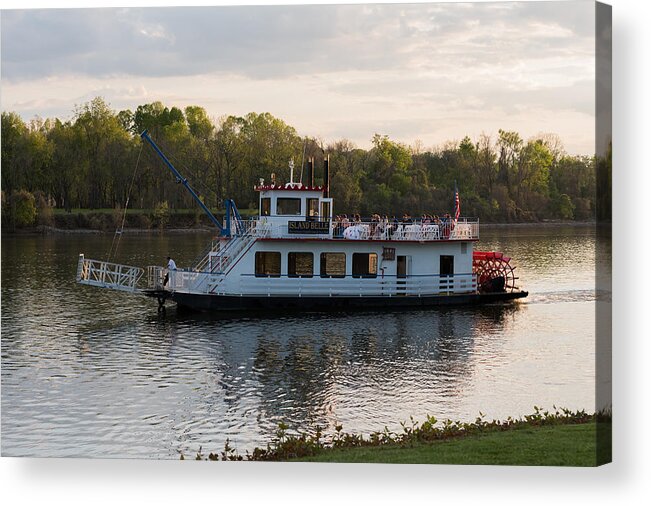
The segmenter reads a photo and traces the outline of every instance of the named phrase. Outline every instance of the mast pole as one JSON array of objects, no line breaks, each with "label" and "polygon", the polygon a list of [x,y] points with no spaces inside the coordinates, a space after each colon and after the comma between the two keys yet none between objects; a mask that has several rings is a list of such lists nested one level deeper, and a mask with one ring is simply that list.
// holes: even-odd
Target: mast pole
[{"label": "mast pole", "polygon": [[187,178],[184,178],[177,170],[152,139],[149,135],[147,130],[144,130],[140,136],[150,144],[159,156],[178,180],[176,181],[182,183],[212,222],[219,230],[222,235],[227,235],[227,232],[216,217],[211,212],[188,183]]}]

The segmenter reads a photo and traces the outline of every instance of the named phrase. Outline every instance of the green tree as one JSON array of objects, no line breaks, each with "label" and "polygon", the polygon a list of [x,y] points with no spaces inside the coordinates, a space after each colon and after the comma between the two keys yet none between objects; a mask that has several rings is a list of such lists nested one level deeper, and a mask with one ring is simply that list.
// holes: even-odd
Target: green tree
[{"label": "green tree", "polygon": [[499,156],[498,165],[499,163],[498,180],[500,183],[504,184],[510,189],[513,184],[512,180],[514,175],[517,171],[517,165],[521,149],[523,145],[523,141],[517,132],[500,130],[497,131],[499,136],[497,144],[499,151]]},{"label": "green tree", "polygon": [[37,118],[27,126],[16,113],[2,113],[2,185],[5,190],[10,193],[18,189],[26,189],[30,191],[42,190],[49,192],[51,188],[51,173],[48,168],[54,147],[49,143],[46,135],[49,124]]},{"label": "green tree", "polygon": [[1,141],[0,145],[1,149],[2,171],[1,170],[2,187],[8,196],[23,183],[22,176],[17,169],[20,160],[25,154],[24,139],[28,132],[27,126],[19,115],[14,112],[3,112],[1,119]]},{"label": "green tree", "polygon": [[553,161],[553,156],[545,144],[540,139],[527,142],[520,154],[516,182],[519,188],[526,187],[531,191],[547,196],[548,190],[550,169]]},{"label": "green tree", "polygon": [[37,214],[35,199],[33,194],[24,190],[13,191],[9,199],[8,206],[9,214],[8,221],[12,229],[28,227],[34,224]]},{"label": "green tree", "polygon": [[574,214],[575,206],[572,201],[569,195],[565,194],[560,194],[552,203],[557,217],[566,220],[570,220],[574,219]]},{"label": "green tree", "polygon": [[407,197],[412,185],[412,178],[410,172],[413,162],[409,148],[402,144],[392,141],[385,135],[375,134],[372,140],[373,147],[367,155],[365,163],[365,174],[361,181],[362,188],[366,197],[363,202],[362,213],[369,214],[374,212],[387,213]]},{"label": "green tree", "polygon": [[118,122],[122,128],[128,132],[134,133],[134,113],[130,110],[121,110],[123,111],[118,112],[117,117]]},{"label": "green tree", "polygon": [[496,162],[497,156],[493,148],[490,136],[482,134],[477,145],[477,153],[478,161],[477,165],[478,179],[478,185],[479,193],[485,198],[489,198],[492,193],[494,183],[495,183],[498,171],[498,167]]},{"label": "green tree", "polygon": [[167,201],[163,201],[156,204],[153,213],[154,220],[159,229],[164,229],[169,221],[170,213],[169,207]]},{"label": "green tree", "polygon": [[190,132],[193,136],[204,141],[209,139],[215,129],[204,108],[197,106],[189,106],[185,108],[185,114]]},{"label": "green tree", "polygon": [[256,202],[256,196],[252,190],[254,185],[262,178],[268,178],[274,172],[279,180],[289,181],[289,162],[293,159],[295,166],[299,168],[302,153],[303,141],[297,134],[295,129],[284,122],[268,113],[250,113],[237,122],[241,124],[238,134],[238,151],[241,157],[238,166],[238,186],[232,189],[235,197],[241,206]]},{"label": "green tree", "polygon": [[147,130],[153,138],[160,138],[163,129],[175,123],[184,123],[185,119],[182,111],[176,107],[169,108],[164,106],[162,102],[157,101],[148,104],[144,104],[137,107],[133,115],[133,133],[139,136],[142,131]]},{"label": "green tree", "polygon": [[335,197],[335,214],[350,214],[360,211],[363,196],[363,192],[360,185],[360,179],[364,171],[365,151],[357,148],[352,142],[347,139],[343,139],[333,143],[327,147],[327,152],[330,156],[330,194]]},{"label": "green tree", "polygon": [[81,131],[73,127],[70,122],[63,123],[58,119],[47,136],[54,147],[50,167],[52,175],[52,193],[58,206],[70,212],[73,207],[80,207],[86,198],[83,194],[86,190],[83,177],[91,161],[85,159],[85,154],[81,138]]},{"label": "green tree", "polygon": [[386,135],[375,134],[372,140],[373,147],[369,155],[371,178],[377,182],[387,182],[395,174],[402,175],[406,175],[411,167],[413,162],[409,148],[402,144],[391,141]]},{"label": "green tree", "polygon": [[[134,112],[126,110],[115,113],[100,96],[76,108],[73,121],[34,118],[27,123],[16,113],[3,111],[1,132],[2,188],[6,197],[2,216],[6,225],[12,200],[21,190],[38,196],[37,202],[53,203],[69,211],[76,207],[113,208],[127,204],[149,210],[166,201],[169,209],[188,208],[196,205],[149,147],[138,136],[145,128],[209,207],[219,207],[224,198],[234,198],[242,208],[258,203],[253,187],[262,177],[268,181],[273,173],[278,183],[289,180],[289,161],[294,161],[295,181],[301,177],[301,162],[312,156],[315,160],[315,184],[321,184],[323,157],[330,155],[331,194],[335,197],[336,213],[451,213],[455,181],[461,193],[463,214],[496,220],[533,220],[547,217],[585,219],[594,218],[597,207],[608,210],[611,166],[610,152],[603,157],[566,155],[560,138],[554,134],[541,134],[525,143],[518,132],[501,130],[495,143],[485,134],[474,140],[467,135],[459,142],[449,142],[427,151],[418,140],[411,148],[380,134],[373,135],[371,150],[360,149],[344,139],[324,147],[320,139],[300,137],[292,126],[266,112],[224,117],[214,124],[203,107],[192,105],[183,110],[156,102],[139,105]],[[597,180],[601,191],[597,197]]]},{"label": "green tree", "polygon": [[75,136],[83,148],[82,157],[79,163],[79,171],[87,186],[87,196],[82,205],[92,208],[98,208],[105,207],[112,208],[119,203],[123,203],[135,162],[133,146],[133,141],[130,136],[123,128],[116,115],[101,97],[97,97],[91,101],[77,108],[73,127],[76,132]]}]

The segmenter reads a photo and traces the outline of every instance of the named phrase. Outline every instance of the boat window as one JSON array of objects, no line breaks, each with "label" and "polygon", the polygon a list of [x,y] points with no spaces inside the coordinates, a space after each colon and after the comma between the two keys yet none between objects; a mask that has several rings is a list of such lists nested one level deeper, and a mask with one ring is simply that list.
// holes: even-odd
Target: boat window
[{"label": "boat window", "polygon": [[396,254],[396,250],[395,248],[387,247],[383,247],[383,252],[382,256],[383,260],[391,261],[395,260]]},{"label": "boat window", "polygon": [[440,255],[440,276],[452,276],[454,273],[454,256],[450,255]]},{"label": "boat window", "polygon": [[260,251],[255,253],[255,277],[280,277],[281,265],[281,256],[280,252],[266,252]]},{"label": "boat window", "polygon": [[366,277],[373,278],[377,277],[377,253],[353,253],[352,273],[353,277],[359,278],[360,277]]},{"label": "boat window", "polygon": [[321,261],[320,272],[321,277],[345,277],[346,269],[346,257],[345,253],[321,253],[320,260]]},{"label": "boat window", "polygon": [[307,252],[290,252],[288,255],[288,277],[313,277],[313,253]]},{"label": "boat window", "polygon": [[318,220],[319,216],[319,198],[307,198],[307,216],[309,220]]},{"label": "boat window", "polygon": [[330,219],[330,202],[324,201],[326,202],[321,202],[321,214],[322,220],[326,220],[326,221]]},{"label": "boat window", "polygon": [[301,215],[301,198],[278,198],[276,204],[276,215]]},{"label": "boat window", "polygon": [[263,216],[270,216],[271,212],[271,198],[265,197],[266,198],[261,198],[261,204],[260,215]]}]

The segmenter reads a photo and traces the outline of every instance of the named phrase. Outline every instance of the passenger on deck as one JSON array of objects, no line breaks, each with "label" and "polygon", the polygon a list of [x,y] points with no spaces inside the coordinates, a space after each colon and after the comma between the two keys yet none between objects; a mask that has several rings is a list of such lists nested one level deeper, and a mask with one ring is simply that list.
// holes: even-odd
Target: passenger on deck
[{"label": "passenger on deck", "polygon": [[387,223],[386,224],[385,218],[378,214],[376,214],[375,217],[377,222],[375,226],[373,237],[375,239],[383,239],[385,235]]},{"label": "passenger on deck", "polygon": [[380,216],[376,213],[374,213],[371,218],[370,231],[370,236],[375,239],[379,238],[377,235],[378,227],[380,220]]},{"label": "passenger on deck", "polygon": [[169,256],[167,258],[168,262],[167,267],[167,271],[164,279],[163,286],[163,287],[166,286],[169,280],[169,275],[170,271],[174,271],[178,269],[177,268],[175,261]]},{"label": "passenger on deck", "polygon": [[394,215],[393,214],[391,221],[391,227],[389,233],[389,238],[392,238],[393,236],[397,231],[400,223],[396,216]]},{"label": "passenger on deck", "polygon": [[371,238],[375,239],[379,239],[380,237],[380,233],[381,219],[379,214],[375,213],[372,216],[371,220],[370,233]]},{"label": "passenger on deck", "polygon": [[334,238],[335,237],[340,237],[343,232],[342,228],[341,217],[340,215],[336,215],[333,225],[332,224]]},{"label": "passenger on deck", "polygon": [[442,231],[442,235],[445,239],[449,238],[451,229],[451,216],[447,213],[440,219]]}]

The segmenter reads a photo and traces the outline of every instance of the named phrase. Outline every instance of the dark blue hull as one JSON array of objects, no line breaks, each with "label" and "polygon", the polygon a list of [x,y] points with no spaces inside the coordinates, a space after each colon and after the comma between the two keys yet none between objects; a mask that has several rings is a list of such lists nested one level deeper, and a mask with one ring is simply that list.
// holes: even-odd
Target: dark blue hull
[{"label": "dark blue hull", "polygon": [[527,296],[529,292],[523,291],[516,292],[503,292],[429,296],[406,296],[384,297],[373,296],[357,297],[341,297],[249,296],[203,295],[174,292],[158,292],[162,297],[176,302],[179,308],[197,311],[235,311],[258,310],[305,310],[320,311],[410,307],[410,308],[461,305],[476,305],[513,300]]}]

